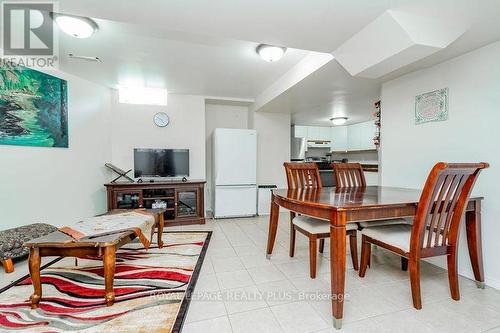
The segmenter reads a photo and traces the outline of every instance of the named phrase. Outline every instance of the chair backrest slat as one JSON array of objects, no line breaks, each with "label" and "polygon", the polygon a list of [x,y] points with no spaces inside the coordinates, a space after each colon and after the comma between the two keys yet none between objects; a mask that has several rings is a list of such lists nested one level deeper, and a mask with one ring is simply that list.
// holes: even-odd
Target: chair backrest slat
[{"label": "chair backrest slat", "polygon": [[474,184],[481,170],[489,167],[488,163],[444,163],[442,162],[435,165],[431,171],[425,184],[418,206],[412,229],[410,247],[410,252],[415,253],[424,248],[428,248],[445,246],[456,245],[458,237],[460,224]]},{"label": "chair backrest slat", "polygon": [[366,187],[366,182],[361,164],[357,163],[333,163],[332,166],[333,167],[336,181],[336,187]]},{"label": "chair backrest slat", "polygon": [[[449,188],[451,178],[446,175],[441,175],[438,180],[435,186],[434,186],[432,198],[436,198],[436,200],[430,202],[430,205],[434,208],[431,210],[432,214],[430,216],[430,221],[427,228],[430,230],[435,230],[437,224],[439,219],[441,218],[442,214],[440,214],[443,197],[447,192],[444,188]],[[432,231],[427,234],[427,247],[430,247],[432,242],[432,238],[434,234]]]},{"label": "chair backrest slat", "polygon": [[447,175],[444,181],[437,199],[436,200],[436,204],[438,209],[435,210],[433,215],[437,215],[436,224],[429,230],[436,230],[436,232],[428,232],[428,243],[427,247],[430,247],[432,243],[432,236],[434,235],[434,246],[439,246],[440,233],[439,230],[441,230],[443,218],[446,216],[446,220],[451,214],[449,214],[449,200],[450,196],[453,192],[453,187],[457,185],[456,180],[462,178],[456,175],[450,176]]},{"label": "chair backrest slat", "polygon": [[316,163],[293,163],[285,162],[284,164],[287,180],[288,188],[321,188],[322,186],[320,177],[319,170]]}]

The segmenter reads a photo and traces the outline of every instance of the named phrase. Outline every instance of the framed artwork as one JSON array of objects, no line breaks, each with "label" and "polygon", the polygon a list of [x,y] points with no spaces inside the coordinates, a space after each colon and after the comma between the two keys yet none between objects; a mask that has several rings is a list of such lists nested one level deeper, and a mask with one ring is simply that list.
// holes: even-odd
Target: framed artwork
[{"label": "framed artwork", "polygon": [[415,122],[417,125],[428,122],[439,121],[443,121],[447,120],[448,116],[448,88],[445,88],[437,90],[415,96]]},{"label": "framed artwork", "polygon": [[68,148],[68,121],[67,98],[67,81],[29,68],[14,66],[4,62],[0,64],[0,144],[9,145]]}]

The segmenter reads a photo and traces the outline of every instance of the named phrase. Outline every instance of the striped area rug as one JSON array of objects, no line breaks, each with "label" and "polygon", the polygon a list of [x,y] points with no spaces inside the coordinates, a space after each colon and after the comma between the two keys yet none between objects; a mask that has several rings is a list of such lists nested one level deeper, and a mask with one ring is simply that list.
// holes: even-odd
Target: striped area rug
[{"label": "striped area rug", "polygon": [[161,250],[154,244],[146,251],[140,242],[129,243],[118,251],[114,284],[116,297],[114,306],[106,307],[104,300],[104,283],[102,261],[98,258],[79,259],[76,267],[74,258],[65,258],[50,265],[42,270],[42,300],[38,309],[32,310],[29,304],[29,297],[33,290],[29,276],[21,279],[3,290],[0,294],[0,331],[37,332],[180,332],[189,304],[188,295],[192,292],[198,276],[212,232],[166,232],[163,237],[165,245]]}]

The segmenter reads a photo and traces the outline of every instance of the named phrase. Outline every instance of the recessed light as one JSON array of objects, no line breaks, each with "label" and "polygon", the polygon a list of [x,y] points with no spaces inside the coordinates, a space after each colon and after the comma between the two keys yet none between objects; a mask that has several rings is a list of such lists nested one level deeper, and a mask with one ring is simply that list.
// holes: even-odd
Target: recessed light
[{"label": "recessed light", "polygon": [[269,45],[262,44],[257,47],[256,51],[262,59],[268,62],[274,62],[279,60],[282,58],[286,51],[286,47],[281,47]]},{"label": "recessed light", "polygon": [[348,119],[348,117],[334,117],[329,120],[331,121],[333,125],[341,125],[345,124]]},{"label": "recessed light", "polygon": [[66,15],[57,14],[53,14],[54,19],[60,29],[67,34],[73,37],[78,38],[88,38],[92,36],[98,29],[97,25],[91,18]]}]

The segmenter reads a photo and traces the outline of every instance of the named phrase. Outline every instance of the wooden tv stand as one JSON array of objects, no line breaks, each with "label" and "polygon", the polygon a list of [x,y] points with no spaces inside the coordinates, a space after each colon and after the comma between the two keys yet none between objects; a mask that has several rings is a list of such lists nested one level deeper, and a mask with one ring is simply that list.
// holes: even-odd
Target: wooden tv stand
[{"label": "wooden tv stand", "polygon": [[115,209],[151,208],[152,203],[158,200],[167,202],[167,209],[164,214],[165,227],[171,226],[193,224],[205,224],[204,193],[204,189],[205,181],[190,180],[186,182],[178,181],[171,181],[153,182],[145,181],[141,183],[109,183],[104,185],[107,190],[107,203],[108,211]]}]

